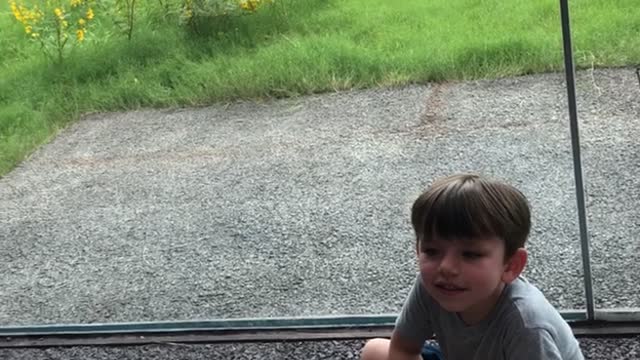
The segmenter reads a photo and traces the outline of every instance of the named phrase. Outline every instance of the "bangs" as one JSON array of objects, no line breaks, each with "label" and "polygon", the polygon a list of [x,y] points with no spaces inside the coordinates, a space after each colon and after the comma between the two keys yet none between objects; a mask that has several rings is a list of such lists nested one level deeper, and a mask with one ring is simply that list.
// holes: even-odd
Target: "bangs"
[{"label": "bangs", "polygon": [[412,216],[412,223],[417,234],[421,234],[425,241],[431,240],[434,236],[447,240],[466,240],[504,235],[504,222],[505,212],[500,205],[492,195],[493,191],[482,184],[474,181],[461,181],[445,184],[434,184],[431,190],[419,198],[414,205]]}]

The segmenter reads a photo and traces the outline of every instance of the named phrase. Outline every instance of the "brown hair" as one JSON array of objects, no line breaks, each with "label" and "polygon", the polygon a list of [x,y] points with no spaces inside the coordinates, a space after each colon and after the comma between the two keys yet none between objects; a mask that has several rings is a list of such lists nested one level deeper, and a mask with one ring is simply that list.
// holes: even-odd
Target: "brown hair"
[{"label": "brown hair", "polygon": [[527,199],[519,190],[512,186],[501,182],[490,180],[475,174],[459,174],[436,180],[414,203],[412,209],[411,219],[416,236],[417,246],[422,241],[429,241],[434,235],[446,240],[452,240],[456,239],[466,241],[473,239],[492,237],[497,237],[505,241],[505,260],[509,259],[518,249],[524,246],[531,227],[530,210]]}]

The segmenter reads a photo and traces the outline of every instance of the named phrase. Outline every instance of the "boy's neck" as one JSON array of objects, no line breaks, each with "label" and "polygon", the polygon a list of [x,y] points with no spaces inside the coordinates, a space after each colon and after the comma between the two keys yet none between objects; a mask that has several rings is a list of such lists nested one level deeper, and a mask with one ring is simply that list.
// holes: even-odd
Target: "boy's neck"
[{"label": "boy's neck", "polygon": [[458,315],[467,326],[471,326],[475,325],[479,323],[488,317],[496,306],[506,286],[505,282],[501,282],[500,284],[492,294],[491,296],[481,303],[476,304],[471,308],[463,312],[457,313]]}]

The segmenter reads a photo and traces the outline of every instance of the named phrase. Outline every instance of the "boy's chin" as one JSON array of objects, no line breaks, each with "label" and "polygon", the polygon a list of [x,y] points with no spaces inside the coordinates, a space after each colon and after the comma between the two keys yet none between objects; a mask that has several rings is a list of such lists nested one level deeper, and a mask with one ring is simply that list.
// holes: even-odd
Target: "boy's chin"
[{"label": "boy's chin", "polygon": [[433,297],[440,307],[446,311],[451,312],[462,312],[468,309],[468,305],[464,302],[459,300],[455,301],[451,299],[442,299],[437,297]]},{"label": "boy's chin", "polygon": [[460,313],[466,310],[467,308],[468,307],[461,304],[455,304],[440,302],[438,302],[441,308],[442,308],[446,311],[454,313]]}]

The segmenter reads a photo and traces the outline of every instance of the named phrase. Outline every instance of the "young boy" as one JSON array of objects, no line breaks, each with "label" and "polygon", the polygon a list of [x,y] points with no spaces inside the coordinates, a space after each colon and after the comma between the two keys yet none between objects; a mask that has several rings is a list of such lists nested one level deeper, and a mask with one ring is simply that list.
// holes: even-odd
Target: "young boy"
[{"label": "young boy", "polygon": [[[390,340],[374,339],[367,342],[361,353],[361,360],[445,359],[450,360],[556,360],[573,360],[584,359],[570,327],[539,290],[520,275],[527,261],[527,252],[524,247],[531,225],[529,205],[524,195],[512,186],[471,174],[461,174],[438,180],[414,202],[411,218],[416,237],[416,248],[420,271],[397,320]],[[435,334],[440,348],[424,343]]]}]

